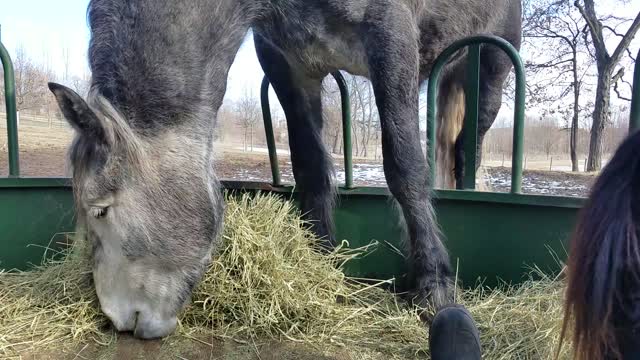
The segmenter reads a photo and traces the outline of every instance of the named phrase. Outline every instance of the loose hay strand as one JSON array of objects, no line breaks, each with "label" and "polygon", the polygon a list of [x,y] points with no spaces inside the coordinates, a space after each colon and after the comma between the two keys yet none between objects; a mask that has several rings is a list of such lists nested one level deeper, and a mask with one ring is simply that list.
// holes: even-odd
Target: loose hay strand
[{"label": "loose hay strand", "polygon": [[[379,286],[390,282],[365,283],[363,279],[349,278],[341,271],[344,264],[375,249],[378,243],[354,250],[345,242],[328,256],[315,251],[316,240],[305,227],[293,203],[272,195],[259,194],[252,196],[246,194],[239,197],[228,196],[221,248],[201,282],[194,291],[191,304],[180,317],[177,335],[194,339],[202,332],[251,344],[265,340],[290,341],[346,348],[353,352],[383,353],[379,358],[428,357],[427,330],[420,322],[416,312]],[[78,237],[69,250],[56,260],[49,260],[30,272],[0,273],[0,355],[15,355],[27,350],[89,343],[110,344],[115,338],[107,320],[100,312],[92,281],[88,247],[83,238]],[[486,359],[551,359],[558,339],[562,316],[562,282],[544,277],[537,281],[532,280],[517,288],[505,286],[490,292],[482,287],[457,293],[462,303],[467,306],[480,326],[484,354]],[[567,346],[561,358],[569,358]]]}]

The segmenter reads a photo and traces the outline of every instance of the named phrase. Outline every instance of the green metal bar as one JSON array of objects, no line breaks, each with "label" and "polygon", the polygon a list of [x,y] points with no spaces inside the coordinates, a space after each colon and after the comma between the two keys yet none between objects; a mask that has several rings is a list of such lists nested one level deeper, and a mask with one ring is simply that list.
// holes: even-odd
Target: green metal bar
[{"label": "green metal bar", "polygon": [[340,91],[341,97],[342,118],[343,128],[343,139],[344,145],[343,147],[345,175],[345,183],[344,187],[347,189],[351,189],[354,187],[353,182],[352,150],[351,131],[351,115],[350,98],[345,79],[339,71],[331,73],[337,83]]},{"label": "green metal bar", "polygon": [[634,76],[632,94],[632,99],[630,117],[629,129],[630,133],[635,131],[640,130],[640,49],[638,52],[638,57],[636,57],[634,72]]},{"label": "green metal bar", "polygon": [[436,102],[438,81],[443,68],[447,63],[452,55],[464,47],[477,44],[490,44],[501,48],[510,58],[514,66],[516,81],[516,88],[514,114],[513,154],[512,169],[512,182],[511,193],[521,193],[523,162],[523,148],[525,97],[525,75],[523,63],[516,49],[508,42],[500,37],[492,36],[473,36],[456,41],[442,52],[435,61],[428,82],[427,119],[428,152],[431,177],[435,179],[435,147],[437,126],[436,121],[437,108]]},{"label": "green metal bar", "polygon": [[512,61],[514,66],[516,81],[515,97],[514,102],[514,128],[512,152],[512,178],[511,193],[521,193],[522,187],[523,163],[524,135],[525,106],[526,94],[526,83],[524,66],[517,50],[507,42],[503,41],[508,47],[503,49],[508,54]]},{"label": "green metal bar", "polygon": [[268,94],[269,86],[269,80],[265,75],[262,80],[260,98],[265,132],[269,155],[272,177],[274,186],[281,186],[281,180],[276,147],[271,114]]},{"label": "green metal bar", "polygon": [[9,170],[9,177],[18,177],[20,173],[19,166],[19,147],[18,140],[17,117],[15,90],[15,82],[13,65],[9,54],[0,40],[0,59],[2,63],[4,74],[4,85],[6,109],[8,144]]},{"label": "green metal bar", "polygon": [[476,163],[478,123],[479,97],[480,65],[480,44],[469,45],[467,72],[467,81],[465,95],[466,103],[464,125],[463,124],[465,158],[464,169],[465,172],[462,184],[457,184],[458,188],[474,190],[476,181]]}]

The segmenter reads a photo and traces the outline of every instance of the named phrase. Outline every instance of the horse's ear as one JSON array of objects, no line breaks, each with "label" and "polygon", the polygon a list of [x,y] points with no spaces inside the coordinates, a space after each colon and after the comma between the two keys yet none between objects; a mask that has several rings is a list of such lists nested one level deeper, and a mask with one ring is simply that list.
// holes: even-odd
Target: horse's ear
[{"label": "horse's ear", "polygon": [[88,105],[82,97],[72,90],[60,84],[49,82],[48,86],[55,97],[58,104],[62,112],[66,119],[71,125],[75,129],[81,134],[92,138],[98,141],[106,142],[107,136],[103,124],[93,111]]}]

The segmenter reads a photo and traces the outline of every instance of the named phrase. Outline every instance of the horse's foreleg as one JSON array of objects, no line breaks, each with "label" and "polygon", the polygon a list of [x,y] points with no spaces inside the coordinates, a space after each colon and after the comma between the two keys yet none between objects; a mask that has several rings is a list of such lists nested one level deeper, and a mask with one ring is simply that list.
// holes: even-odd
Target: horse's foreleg
[{"label": "horse's foreleg", "polygon": [[334,194],[335,190],[332,183],[333,168],[331,159],[327,152],[321,137],[322,123],[321,86],[322,78],[312,78],[292,68],[278,50],[274,48],[257,33],[255,39],[256,50],[262,67],[279,99],[285,114],[287,121],[293,171],[297,188],[300,192],[301,208],[304,218],[311,223],[311,229],[319,237],[327,241],[323,244],[330,248],[334,243],[333,225],[333,207],[335,198]]},{"label": "horse's foreleg", "polygon": [[419,99],[418,76],[418,48],[417,33],[407,21],[411,15],[402,13],[402,9],[398,9],[398,13],[393,13],[391,9],[380,22],[383,26],[372,26],[367,32],[367,43],[370,74],[379,111],[382,129],[383,162],[385,175],[390,191],[400,204],[406,223],[410,239],[409,245],[411,266],[416,288],[416,300],[421,306],[429,302],[437,307],[453,302],[453,296],[450,264],[448,254],[440,239],[430,198],[430,185],[426,160],[421,150],[419,131],[418,103]]}]

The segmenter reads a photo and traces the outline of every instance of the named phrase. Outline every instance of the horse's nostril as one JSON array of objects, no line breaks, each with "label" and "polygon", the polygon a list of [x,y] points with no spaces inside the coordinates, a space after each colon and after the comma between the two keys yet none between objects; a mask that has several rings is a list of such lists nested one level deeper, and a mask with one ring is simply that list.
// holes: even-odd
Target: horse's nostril
[{"label": "horse's nostril", "polygon": [[111,321],[116,329],[121,332],[126,331],[132,331],[135,329],[137,321],[137,312],[135,313],[130,312],[126,311],[114,311],[113,309],[105,308],[103,306],[103,311]]},{"label": "horse's nostril", "polygon": [[140,312],[138,311],[136,311],[134,315],[134,325],[133,330],[136,331],[134,330],[138,327],[138,323]]}]

